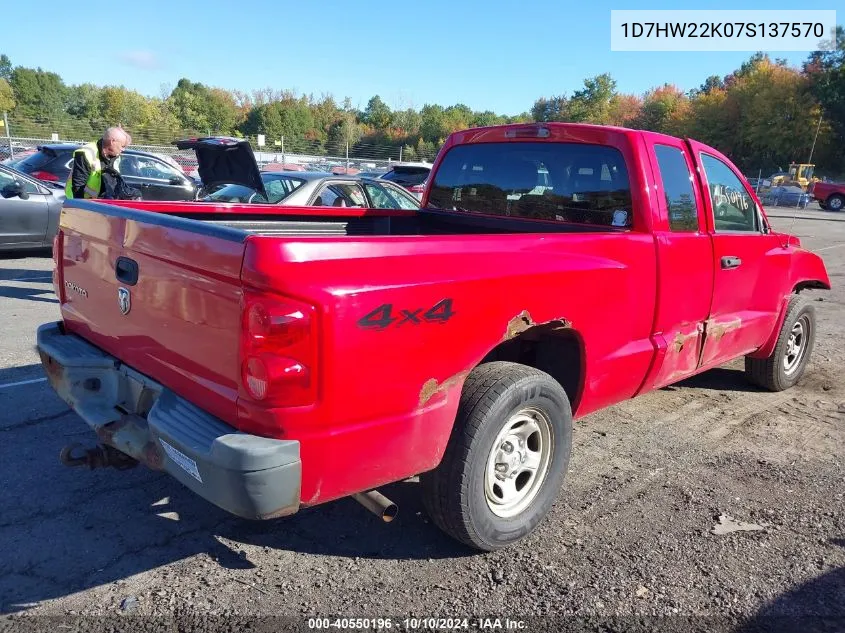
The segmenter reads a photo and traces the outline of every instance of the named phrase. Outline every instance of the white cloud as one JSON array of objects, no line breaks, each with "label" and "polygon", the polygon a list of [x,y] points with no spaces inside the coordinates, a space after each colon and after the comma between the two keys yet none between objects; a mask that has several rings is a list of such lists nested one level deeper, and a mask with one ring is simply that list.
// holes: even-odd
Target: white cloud
[{"label": "white cloud", "polygon": [[124,64],[140,69],[149,70],[160,68],[162,64],[158,57],[154,52],[147,50],[137,50],[133,51],[126,51],[118,55]]}]

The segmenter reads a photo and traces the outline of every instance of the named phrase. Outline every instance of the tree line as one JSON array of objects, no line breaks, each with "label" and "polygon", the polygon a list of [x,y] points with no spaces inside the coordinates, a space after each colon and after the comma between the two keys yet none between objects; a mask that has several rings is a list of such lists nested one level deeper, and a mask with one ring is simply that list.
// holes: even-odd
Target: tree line
[{"label": "tree line", "polygon": [[287,90],[264,89],[246,93],[180,79],[174,88],[163,87],[160,96],[148,97],[122,86],[66,85],[58,74],[38,68],[14,66],[8,56],[0,54],[0,111],[9,112],[15,136],[45,138],[57,131],[66,139],[94,139],[106,125],[120,123],[133,134],[133,144],[166,144],[185,135],[222,134],[254,138],[263,133],[270,151],[278,150],[283,138],[285,151],[343,156],[348,148],[350,155],[380,158],[433,159],[448,134],[456,130],[502,123],[564,121],[616,125],[692,137],[718,148],[750,174],[763,170],[764,174],[786,167],[790,162],[806,162],[812,152],[817,174],[839,177],[845,175],[845,35],[839,26],[836,45],[811,53],[799,69],[758,52],[727,76],[710,76],[700,87],[686,92],[668,83],[638,95],[620,93],[610,73],[587,78],[579,90],[537,99],[529,111],[513,116],[473,110],[462,103],[446,107],[429,103],[420,108],[392,109],[376,94],[362,111],[353,107],[348,98],[339,103],[332,95],[299,95]]}]

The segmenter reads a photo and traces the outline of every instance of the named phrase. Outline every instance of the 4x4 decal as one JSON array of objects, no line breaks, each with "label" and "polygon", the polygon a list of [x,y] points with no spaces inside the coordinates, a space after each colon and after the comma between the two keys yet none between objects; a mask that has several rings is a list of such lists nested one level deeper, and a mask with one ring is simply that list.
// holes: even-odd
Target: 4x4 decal
[{"label": "4x4 decal", "polygon": [[420,325],[424,323],[445,323],[453,317],[455,313],[452,307],[452,298],[442,300],[430,308],[402,309],[395,313],[393,304],[382,304],[358,320],[358,325],[366,329],[383,330],[391,326],[396,327],[406,325]]}]

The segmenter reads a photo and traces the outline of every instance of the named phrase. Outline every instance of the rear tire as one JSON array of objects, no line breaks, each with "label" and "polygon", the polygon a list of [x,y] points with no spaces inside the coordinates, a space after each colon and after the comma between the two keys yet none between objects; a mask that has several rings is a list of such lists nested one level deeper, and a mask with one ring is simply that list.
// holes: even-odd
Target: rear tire
[{"label": "rear tire", "polygon": [[424,506],[435,524],[452,538],[480,551],[493,551],[512,544],[530,534],[548,513],[558,494],[568,468],[572,438],[572,417],[570,403],[564,390],[551,376],[537,369],[515,363],[498,361],[480,365],[467,378],[460,401],[457,418],[443,458],[438,467],[420,476]]},{"label": "rear tire", "polygon": [[843,210],[843,206],[845,206],[845,197],[839,194],[835,194],[826,199],[825,204],[827,209],[833,211],[838,212]]},{"label": "rear tire", "polygon": [[815,321],[815,307],[799,295],[794,295],[788,305],[786,314],[774,350],[770,356],[762,359],[745,357],[745,373],[750,382],[770,391],[781,391],[792,387],[802,377],[814,346],[816,330]]}]

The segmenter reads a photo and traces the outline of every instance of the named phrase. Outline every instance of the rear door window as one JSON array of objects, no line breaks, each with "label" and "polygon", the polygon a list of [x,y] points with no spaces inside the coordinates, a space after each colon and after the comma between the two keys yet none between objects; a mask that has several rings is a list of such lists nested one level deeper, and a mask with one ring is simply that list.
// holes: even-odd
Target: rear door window
[{"label": "rear door window", "polygon": [[456,146],[446,153],[429,187],[429,205],[435,208],[491,215],[629,228],[634,223],[628,171],[622,153],[615,147],[574,143],[521,143],[481,143]]},{"label": "rear door window", "polygon": [[168,180],[175,177],[181,178],[181,174],[176,169],[162,161],[147,157],[132,155],[125,155],[120,157],[118,164],[118,170],[122,175],[155,180]]},{"label": "rear door window", "polygon": [[322,187],[318,192],[312,204],[316,206],[357,207],[368,207],[367,202],[363,190],[359,185],[352,183],[330,183]]},{"label": "rear door window", "polygon": [[302,185],[304,181],[301,179],[282,176],[272,176],[262,175],[262,179],[268,198],[268,202],[272,204],[277,204],[287,197],[296,189]]}]

